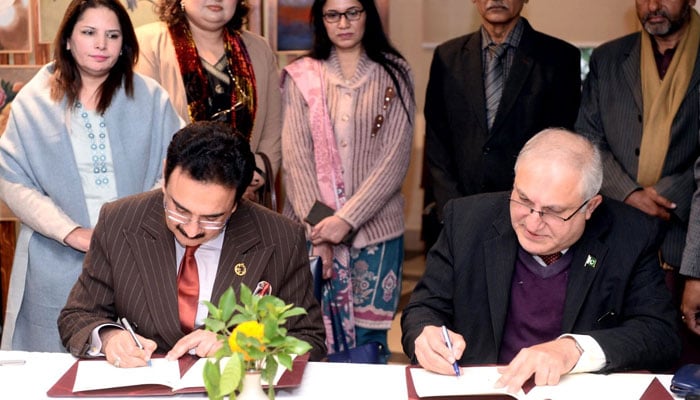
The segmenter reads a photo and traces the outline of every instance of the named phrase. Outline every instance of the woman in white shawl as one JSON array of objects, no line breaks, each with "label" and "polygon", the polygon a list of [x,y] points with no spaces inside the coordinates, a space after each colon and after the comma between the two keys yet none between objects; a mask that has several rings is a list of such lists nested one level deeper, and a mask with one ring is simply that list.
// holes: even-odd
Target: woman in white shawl
[{"label": "woman in white shawl", "polygon": [[172,107],[165,91],[152,80],[134,74],[133,69],[139,51],[136,37],[127,12],[118,0],[73,0],[69,5],[54,42],[54,61],[44,67],[15,97],[5,133],[0,138],[0,196],[22,222],[10,282],[10,290],[3,332],[2,349],[37,351],[65,351],[58,335],[56,319],[79,273],[102,203],[157,187],[161,172],[161,166],[171,135],[184,124]]}]

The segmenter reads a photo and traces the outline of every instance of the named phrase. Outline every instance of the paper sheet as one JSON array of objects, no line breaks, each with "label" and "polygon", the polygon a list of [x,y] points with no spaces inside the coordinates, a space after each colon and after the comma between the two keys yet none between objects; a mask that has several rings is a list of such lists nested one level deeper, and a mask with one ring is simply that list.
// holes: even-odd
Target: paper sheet
[{"label": "paper sheet", "polygon": [[[506,388],[494,388],[495,383],[500,376],[495,367],[466,367],[461,369],[461,374],[459,377],[452,375],[442,375],[419,368],[410,369],[416,393],[419,397],[438,396],[451,396],[481,394],[507,394]],[[516,398],[523,398],[524,394],[522,391],[516,395],[510,395]]]},{"label": "paper sheet", "polygon": [[151,366],[135,368],[117,368],[106,361],[98,360],[85,360],[79,362],[75,382],[73,388],[73,392],[149,384],[158,384],[172,387],[178,384],[180,380],[180,373],[178,361],[169,361],[163,358],[151,359]]}]

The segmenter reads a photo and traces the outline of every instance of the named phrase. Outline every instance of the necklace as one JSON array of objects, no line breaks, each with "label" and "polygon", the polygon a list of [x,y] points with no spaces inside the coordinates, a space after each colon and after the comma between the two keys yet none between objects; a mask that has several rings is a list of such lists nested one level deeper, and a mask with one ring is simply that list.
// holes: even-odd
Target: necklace
[{"label": "necklace", "polygon": [[100,114],[98,123],[99,129],[97,136],[93,130],[93,125],[89,117],[87,110],[84,110],[81,103],[77,102],[76,107],[82,119],[90,141],[90,148],[92,153],[93,173],[96,185],[100,186],[109,184],[109,180],[106,174],[108,170],[107,167],[106,151],[107,145],[106,125],[104,121],[104,117]]}]

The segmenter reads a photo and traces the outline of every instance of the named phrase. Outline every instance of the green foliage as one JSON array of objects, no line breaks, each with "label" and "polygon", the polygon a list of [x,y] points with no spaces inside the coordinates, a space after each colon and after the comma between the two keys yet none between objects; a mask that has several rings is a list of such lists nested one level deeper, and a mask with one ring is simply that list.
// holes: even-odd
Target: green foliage
[{"label": "green foliage", "polygon": [[[212,360],[206,363],[204,370],[204,382],[210,400],[220,400],[227,396],[233,399],[237,398],[235,392],[241,389],[242,379],[247,370],[259,370],[263,379],[269,383],[268,397],[274,399],[273,381],[279,364],[288,370],[292,369],[292,355],[303,355],[312,348],[307,342],[287,335],[287,330],[284,326],[289,318],[306,314],[305,310],[292,304],[285,304],[283,300],[271,295],[255,296],[246,285],[241,284],[238,303],[233,288],[229,288],[221,297],[217,307],[210,302],[204,302],[210,314],[205,321],[205,329],[216,333],[224,344]],[[255,337],[256,332],[260,333],[260,327],[264,327],[262,337]],[[243,324],[253,320],[257,323]],[[248,328],[249,332],[244,332],[244,327]]]}]

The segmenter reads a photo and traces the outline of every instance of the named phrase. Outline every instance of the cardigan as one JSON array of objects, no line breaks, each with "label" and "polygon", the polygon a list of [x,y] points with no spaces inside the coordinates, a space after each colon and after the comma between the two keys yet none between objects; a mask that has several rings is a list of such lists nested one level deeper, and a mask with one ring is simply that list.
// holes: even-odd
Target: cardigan
[{"label": "cardigan", "polygon": [[[272,176],[276,176],[281,162],[281,110],[277,59],[264,38],[247,31],[241,31],[241,37],[252,62],[255,77],[257,94],[257,109],[250,141],[251,149],[254,153],[264,152],[270,160],[273,172]],[[189,122],[187,97],[172,39],[165,22],[155,22],[136,28],[140,51],[139,60],[136,67],[137,71],[158,81],[167,91],[175,108],[182,119]],[[256,167],[265,172],[265,166],[260,157],[256,155]]]},{"label": "cardigan", "polygon": [[[6,130],[0,140],[0,196],[22,222],[13,265],[2,344],[2,349],[41,351],[65,351],[58,336],[56,320],[70,289],[80,273],[84,254],[64,244],[64,237],[77,227],[91,227],[88,212],[65,118],[70,115],[66,98],[56,102],[50,98],[50,80],[54,70],[53,64],[48,64],[20,91],[14,101]],[[134,98],[127,97],[122,87],[116,92],[104,116],[108,130],[118,197],[150,190],[158,183],[162,172],[162,164],[171,137],[184,124],[171,105],[166,92],[152,79],[134,74]]]},{"label": "cardigan", "polygon": [[[336,52],[332,51],[329,59],[323,62],[324,84],[329,112],[344,168],[345,187],[348,200],[335,214],[350,224],[356,233],[352,247],[361,248],[401,236],[404,231],[402,185],[409,163],[412,143],[415,106],[412,80],[407,84],[399,77],[401,94],[406,110],[398,94],[384,112],[383,107],[386,88],[395,86],[390,77],[380,65],[372,61],[363,53],[353,78],[345,82]],[[310,130],[307,105],[293,80],[283,71],[283,126],[282,130],[283,170],[287,198],[283,214],[300,222],[306,217],[317,199],[321,199],[316,177],[313,153],[314,147]],[[384,115],[384,122],[374,138],[371,133],[377,115]],[[403,69],[410,72],[410,68],[404,60],[395,59]]]}]

